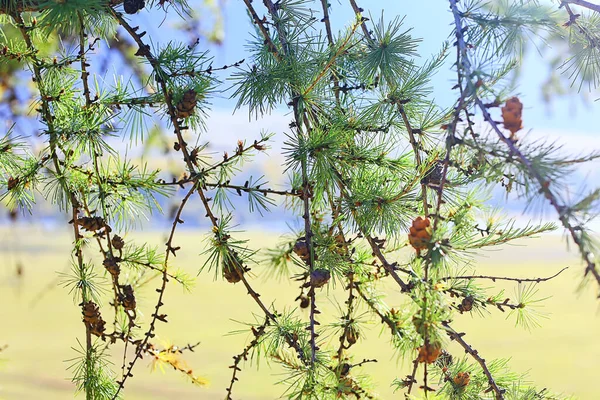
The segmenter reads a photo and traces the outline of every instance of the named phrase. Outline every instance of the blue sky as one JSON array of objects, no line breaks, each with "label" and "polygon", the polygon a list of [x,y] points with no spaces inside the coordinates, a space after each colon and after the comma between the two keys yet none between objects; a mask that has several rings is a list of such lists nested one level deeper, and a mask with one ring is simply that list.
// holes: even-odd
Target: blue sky
[{"label": "blue sky", "polygon": [[[565,136],[570,141],[575,134],[582,141],[584,149],[590,147],[585,145],[587,139],[596,136],[598,132],[596,114],[600,113],[600,101],[593,101],[600,98],[600,93],[585,93],[589,100],[584,102],[580,96],[554,97],[550,104],[543,101],[540,86],[548,76],[548,59],[543,59],[535,47],[543,50],[547,46],[538,41],[533,45],[534,38],[530,38],[529,44],[530,50],[526,56],[521,78],[514,93],[519,96],[524,104],[524,129],[563,131]],[[362,0],[357,3],[366,10],[364,14],[378,20],[382,13],[386,21],[397,17],[403,18],[405,28],[410,30],[413,37],[423,39],[418,49],[421,57],[416,59],[417,63],[423,63],[432,55],[438,52],[443,42],[449,39],[452,29],[452,17],[446,1],[421,1],[405,2],[393,0]],[[242,0],[207,0],[221,5],[224,21],[224,42],[220,45],[208,45],[209,53],[214,59],[215,66],[233,63],[245,57],[248,63],[247,40],[253,29]],[[168,13],[168,18],[163,21],[164,14],[161,10],[154,8],[149,12],[145,10],[131,18],[149,32],[149,37],[158,44],[173,40],[188,41],[188,37],[177,37],[172,27],[181,21],[174,12]],[[441,106],[451,106],[457,98],[457,92],[450,89],[456,82],[455,72],[449,68],[453,60],[450,56],[447,68],[442,68],[433,81],[433,96]],[[329,0],[332,6],[331,17],[334,28],[341,28],[353,22],[354,16],[347,0]],[[232,110],[234,101],[227,99],[228,94],[222,94],[213,100],[213,109]],[[190,4],[205,18],[211,18],[209,12],[201,7],[203,0],[190,0]],[[261,17],[265,12],[261,1],[254,1],[253,4]],[[321,14],[320,2],[313,2],[312,7],[320,18]],[[559,15],[564,14],[564,10],[557,10]],[[227,77],[224,73],[219,77]]]},{"label": "blue sky", "polygon": [[[574,96],[561,99],[555,98],[550,105],[543,102],[540,87],[548,74],[548,59],[544,60],[532,46],[525,60],[522,78],[519,83],[517,92],[525,105],[525,124],[527,128],[560,130],[564,129],[572,132],[591,134],[598,132],[595,115],[600,109],[600,101],[594,103],[593,99],[600,97],[600,94],[591,95],[591,100],[586,103]],[[404,18],[404,25],[407,29],[411,28],[413,37],[422,39],[419,49],[422,56],[417,62],[425,62],[429,56],[440,50],[443,41],[448,39],[452,29],[452,17],[445,1],[436,1],[405,2],[386,0],[370,1],[364,0],[359,3],[373,19],[379,18],[382,12],[386,21],[397,17]],[[252,29],[242,0],[224,0],[225,38],[222,46],[211,46],[211,53],[215,58],[215,65],[230,63],[245,57],[246,52],[244,40]],[[440,104],[448,106],[455,101],[457,93],[449,89],[455,84],[455,73],[448,68],[441,70],[434,80],[434,97]],[[339,28],[352,22],[354,17],[347,1],[331,0],[332,6],[332,22]],[[230,108],[229,101],[215,101],[215,106]],[[258,10],[262,10],[262,3],[256,0],[253,4]],[[314,7],[320,6],[315,2]]]}]

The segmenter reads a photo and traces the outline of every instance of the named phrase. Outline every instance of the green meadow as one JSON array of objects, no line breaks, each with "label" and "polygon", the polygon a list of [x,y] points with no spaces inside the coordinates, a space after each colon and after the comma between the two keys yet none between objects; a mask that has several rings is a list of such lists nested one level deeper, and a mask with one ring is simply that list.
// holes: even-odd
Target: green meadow
[{"label": "green meadow", "polygon": [[[567,265],[571,268],[553,280],[539,285],[538,297],[549,297],[539,310],[548,316],[541,320],[541,327],[530,330],[515,326],[515,318],[492,309],[486,318],[473,314],[456,315],[454,327],[468,333],[465,337],[488,361],[494,358],[510,358],[510,365],[515,372],[529,373],[527,379],[542,387],[583,399],[599,399],[600,395],[596,380],[600,369],[600,318],[593,285],[577,292],[583,269],[575,253],[569,253],[561,235],[549,235],[478,254],[476,260],[478,273],[524,277],[543,277],[551,275]],[[70,381],[69,360],[78,355],[74,349],[84,337],[80,309],[59,282],[58,273],[68,271],[71,240],[67,231],[44,231],[34,226],[22,226],[16,230],[2,229],[0,233],[3,244],[0,259],[0,346],[9,345],[0,355],[0,399],[72,399],[74,387]],[[198,375],[210,381],[207,387],[193,386],[185,377],[170,369],[153,371],[149,357],[138,362],[126,387],[125,399],[223,399],[230,379],[232,356],[240,352],[249,339],[248,333],[228,334],[246,328],[238,321],[253,321],[253,312],[260,318],[260,312],[242,286],[216,280],[210,271],[198,275],[194,289],[189,294],[175,283],[169,283],[164,308],[170,323],[158,325],[156,342],[181,345],[200,342],[195,352],[185,354],[185,362]],[[374,319],[356,346],[356,359],[375,358],[380,362],[365,365],[362,371],[371,375],[381,399],[403,398],[394,394],[390,384],[395,377],[403,377],[409,373],[410,360],[398,359],[388,344],[388,332]],[[257,365],[246,362],[233,391],[233,398],[249,400],[278,398],[285,390],[284,386],[275,384],[282,378],[280,370],[275,363]],[[175,244],[183,248],[172,261],[194,277],[202,264],[200,254],[204,247],[204,232],[187,230],[178,234]],[[274,302],[279,310],[293,306],[298,287],[286,282],[268,281],[261,276],[266,267],[256,266],[252,281],[266,303]],[[137,294],[142,320],[147,320],[156,298],[157,279],[148,284],[147,290]],[[156,244],[164,243],[164,232],[138,232],[125,239]],[[336,290],[318,292],[324,316],[336,308]],[[278,239],[275,235],[256,232],[248,236],[252,244],[276,244]],[[400,299],[393,286],[389,286],[387,303],[393,307]],[[498,284],[510,298],[515,294],[517,284]],[[24,265],[21,277],[14,272],[17,261]],[[114,356],[114,371],[120,371],[120,357]],[[449,349],[458,357],[464,352],[450,344]]]}]

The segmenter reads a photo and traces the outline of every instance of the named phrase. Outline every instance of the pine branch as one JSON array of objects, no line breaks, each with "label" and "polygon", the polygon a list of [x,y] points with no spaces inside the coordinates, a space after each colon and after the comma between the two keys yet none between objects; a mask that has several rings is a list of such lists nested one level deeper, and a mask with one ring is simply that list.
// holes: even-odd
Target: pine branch
[{"label": "pine branch", "polygon": [[477,350],[472,347],[463,339],[464,333],[458,333],[450,326],[448,322],[442,322],[442,324],[445,328],[447,333],[451,340],[455,340],[465,351],[467,353],[480,365],[486,377],[487,377],[490,388],[489,390],[494,390],[496,400],[503,400],[506,389],[499,387],[492,376],[490,371],[485,361],[479,354]]},{"label": "pine branch", "polygon": [[176,229],[181,219],[181,214],[189,199],[194,193],[196,189],[194,185],[186,194],[181,201],[173,220],[169,236],[166,245],[166,250],[164,264],[164,268],[162,273],[161,286],[156,290],[159,294],[147,331],[145,332],[143,340],[137,346],[134,358],[130,361],[126,372],[122,378],[118,383],[118,388],[111,400],[116,400],[120,392],[123,388],[128,378],[133,376],[131,373],[136,362],[148,348],[149,340],[155,336],[154,330],[158,320],[164,321],[166,316],[159,314],[160,308],[164,305],[163,298],[168,280],[167,274],[169,258],[170,254],[176,255],[176,251],[180,248],[173,246],[173,241]]},{"label": "pine branch", "polygon": [[[397,101],[396,105],[401,117],[409,137],[409,141],[412,147],[415,159],[417,171],[421,166],[422,162],[420,154],[420,147],[415,138],[414,130],[412,127],[407,115],[402,101]],[[350,0],[351,5],[361,24],[364,35],[368,42],[370,44],[374,46],[375,42],[371,33],[366,26],[367,18],[362,17],[362,8],[360,8],[354,0]],[[422,183],[421,186],[422,192],[421,192],[423,203],[423,211],[424,215],[429,215],[428,206],[427,195],[426,184]],[[394,88],[395,83],[388,80],[387,84]]]},{"label": "pine branch", "polygon": [[559,271],[555,274],[551,276],[544,278],[517,278],[501,276],[475,275],[448,276],[438,279],[441,281],[454,280],[463,279],[467,280],[476,279],[489,279],[494,282],[498,280],[509,281],[515,281],[519,283],[526,282],[533,282],[538,283],[548,281],[556,277],[569,268],[570,267],[565,267]]},{"label": "pine branch", "polygon": [[265,24],[264,20],[259,18],[257,13],[252,5],[252,0],[243,0],[246,6],[252,17],[254,24],[259,28],[269,50],[279,62],[282,58],[269,33],[268,29]]},{"label": "pine branch", "polygon": [[[483,101],[473,92],[474,101],[482,113],[483,117],[488,123],[501,141],[505,143],[511,153],[515,155],[519,161],[527,170],[530,176],[534,178],[540,186],[540,190],[556,211],[563,226],[569,233],[574,242],[578,247],[582,257],[586,264],[584,276],[591,274],[600,286],[600,273],[594,260],[594,255],[590,250],[586,249],[578,227],[573,226],[568,216],[565,212],[568,208],[559,202],[557,195],[550,188],[550,182],[546,180],[534,166],[527,156],[521,152],[514,141],[504,135],[496,123],[491,116]],[[457,5],[456,0],[450,0],[451,9],[454,16],[455,29],[457,40],[456,44],[460,54],[460,66],[462,67],[464,76],[468,77],[472,76],[472,69],[471,64],[467,55],[468,49],[463,36],[463,30],[460,12]]]},{"label": "pine branch", "polygon": [[264,335],[266,327],[269,325],[269,318],[267,318],[264,323],[257,328],[252,327],[252,333],[254,336],[250,343],[242,350],[242,352],[234,356],[233,355],[234,364],[228,367],[232,369],[232,375],[229,386],[226,389],[227,395],[225,400],[233,400],[232,395],[232,391],[234,383],[238,381],[237,374],[242,369],[238,366],[242,361],[246,361],[250,352],[254,348],[259,344],[260,338]]},{"label": "pine branch", "polygon": [[589,2],[585,0],[561,0],[561,6],[563,5],[568,6],[566,5],[571,4],[583,7],[598,13],[600,13],[600,5],[594,4]]},{"label": "pine branch", "polygon": [[[334,43],[329,12],[329,5],[328,0],[321,0],[321,4],[323,12],[323,17],[321,21],[325,25],[329,48],[332,49],[334,48]],[[340,91],[339,80],[336,72],[335,71],[331,73],[333,84],[333,89],[337,104],[339,104],[339,93]]]},{"label": "pine branch", "polygon": [[[62,171],[56,150],[58,146],[58,140],[53,123],[54,117],[51,112],[48,97],[44,89],[44,82],[41,71],[41,64],[36,55],[38,51],[34,46],[29,32],[32,27],[27,27],[24,22],[19,12],[12,11],[12,16],[29,50],[32,54],[32,68],[40,95],[42,105],[41,109],[43,122],[47,125],[50,138],[51,157],[54,165],[56,175],[64,178],[64,171]],[[74,247],[80,276],[83,277],[85,269],[82,250],[80,244],[81,237],[77,223],[79,202],[77,200],[75,194],[66,187],[68,193],[70,198],[73,221]],[[86,343],[86,348],[85,359],[87,364],[92,356],[93,348],[91,334],[91,324],[84,319]],[[82,307],[90,300],[89,294],[84,290],[81,291]],[[92,400],[93,392],[86,389],[86,399]],[[88,379],[88,370],[86,367],[85,378]]]},{"label": "pine branch", "polygon": [[[315,257],[313,241],[313,235],[310,217],[310,184],[308,180],[308,175],[307,158],[303,157],[301,161],[301,170],[302,178],[304,214],[302,216],[305,222],[305,239],[309,254],[307,262],[310,275],[314,270]],[[298,138],[301,139],[304,134],[310,135],[310,127],[305,111],[301,114],[299,107],[300,94],[293,90],[292,93],[292,104],[297,131]],[[318,312],[316,305],[316,295],[314,289],[309,292],[310,304],[310,321],[309,326],[311,337],[310,341],[311,345],[311,366],[315,365],[317,353],[316,339],[317,335],[315,326],[319,323],[315,320],[315,316]],[[278,9],[271,0],[263,0],[264,5],[266,6],[271,17],[275,23],[275,27],[278,33],[278,38],[282,47],[284,56],[289,58],[289,45],[287,37],[283,27],[279,24]],[[306,133],[303,133],[302,126],[306,128]],[[269,41],[268,34],[264,39]],[[264,36],[266,32],[261,29]]]}]

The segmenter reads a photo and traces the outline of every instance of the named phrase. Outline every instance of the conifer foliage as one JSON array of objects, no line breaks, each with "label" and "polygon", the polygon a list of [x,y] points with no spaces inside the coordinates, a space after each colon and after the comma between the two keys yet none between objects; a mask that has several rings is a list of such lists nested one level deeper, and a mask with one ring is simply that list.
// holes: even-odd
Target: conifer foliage
[{"label": "conifer foliage", "polygon": [[[470,258],[475,251],[562,228],[581,254],[583,284],[600,286],[598,249],[586,225],[597,210],[600,189],[593,189],[573,200],[564,194],[575,166],[599,158],[600,152],[571,158],[553,144],[527,140],[527,109],[507,80],[519,67],[527,38],[534,33],[570,47],[560,66],[578,87],[596,88],[600,78],[599,7],[582,0],[563,0],[551,5],[533,0],[449,0],[446,5],[454,23],[438,53],[425,62],[417,62],[418,41],[399,17],[387,15],[374,19],[354,0],[335,2],[308,0],[234,0],[235,6],[245,8],[256,31],[248,34],[251,57],[217,68],[198,42],[155,45],[142,26],[135,26],[128,15],[156,8],[191,19],[194,7],[183,0],[0,0],[0,68],[5,118],[21,120],[17,97],[28,95],[33,99],[34,130],[28,133],[15,124],[0,139],[1,196],[8,208],[35,211],[35,200],[44,199],[69,217],[73,240],[72,271],[63,281],[81,310],[83,342],[71,370],[76,388],[89,399],[127,398],[127,385],[142,357],[167,365],[201,387],[206,382],[179,360],[197,345],[162,347],[153,340],[162,323],[185,324],[162,310],[172,283],[188,286],[193,279],[172,267],[173,257],[187,249],[178,247],[176,234],[186,205],[198,203],[210,224],[203,268],[238,287],[250,298],[248,328],[251,340],[233,358],[230,383],[222,395],[232,400],[247,361],[265,357],[271,362],[260,366],[284,372],[282,396],[293,399],[378,398],[368,371],[373,362],[389,360],[355,359],[353,346],[364,339],[363,324],[369,320],[382,325],[394,351],[412,364],[411,373],[391,382],[399,392],[415,398],[486,399],[556,399],[549,391],[536,389],[510,370],[506,360],[485,359],[485,349],[475,349],[452,322],[469,313],[510,312],[525,328],[538,324],[536,286],[558,276],[522,278],[479,275]],[[290,117],[289,129],[233,143],[231,151],[215,158],[204,143],[219,132],[200,133],[209,114],[210,97],[225,91],[255,119],[287,106]],[[276,249],[255,249],[237,236],[230,196],[246,196],[253,213],[284,207],[300,221],[301,230],[290,232]],[[128,158],[113,147],[115,135],[133,142],[150,139],[149,121],[155,123],[186,173],[176,178]],[[529,224],[522,228],[486,204],[484,192],[498,186],[528,201],[549,204],[560,224]],[[285,136],[285,171],[289,177],[286,189],[269,188],[264,180],[240,178],[255,154],[268,151],[273,135]],[[176,200],[164,249],[155,249],[126,235],[142,217],[157,210],[161,195]],[[283,278],[298,282],[297,309],[285,309],[256,292],[253,281],[264,272],[270,279]],[[431,97],[430,80],[441,67],[453,69],[455,106],[444,110]],[[120,51],[128,72],[109,80],[98,66],[103,42]],[[153,308],[139,313],[136,297],[142,286],[157,283]],[[320,307],[334,291],[344,299],[334,316],[321,311]],[[492,288],[497,280],[513,281],[520,289],[514,299]],[[337,30],[336,10],[350,8],[356,19]],[[391,309],[383,300],[390,287],[405,299]],[[27,73],[33,83],[20,94],[16,86]],[[120,345],[125,354],[113,359],[107,350]],[[463,351],[451,353],[449,343],[457,343]],[[47,38],[60,38],[60,47],[52,46]]]}]

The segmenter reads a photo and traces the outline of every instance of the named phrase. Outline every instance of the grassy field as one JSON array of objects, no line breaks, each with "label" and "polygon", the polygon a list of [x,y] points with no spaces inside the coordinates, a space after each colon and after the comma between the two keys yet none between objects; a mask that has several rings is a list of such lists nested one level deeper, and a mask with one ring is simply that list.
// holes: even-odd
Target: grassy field
[{"label": "grassy field", "polygon": [[[539,285],[539,297],[551,296],[543,309],[550,317],[542,321],[542,327],[530,331],[514,327],[514,320],[494,311],[489,318],[468,315],[456,316],[455,328],[468,332],[466,338],[488,360],[498,357],[511,358],[510,365],[516,372],[528,372],[529,379],[538,385],[583,399],[599,399],[600,391],[593,382],[600,370],[600,319],[592,285],[586,290],[576,293],[582,270],[576,255],[568,253],[560,236],[548,236],[543,238],[521,242],[521,246],[506,246],[498,251],[488,252],[479,257],[479,272],[526,277],[552,275],[564,266],[572,267],[553,281]],[[64,288],[58,285],[56,273],[68,269],[70,239],[67,232],[44,231],[35,227],[22,227],[19,232],[0,230],[2,240],[0,276],[0,346],[7,344],[8,348],[0,354],[0,399],[64,399],[73,397],[73,385],[69,382],[68,360],[77,355],[73,349],[84,335],[80,311]],[[242,286],[214,280],[212,274],[202,273],[192,293],[185,293],[175,283],[168,288],[164,306],[171,323],[158,326],[157,339],[178,344],[201,342],[196,351],[185,358],[196,373],[210,381],[209,387],[195,387],[172,370],[152,372],[148,360],[141,360],[134,370],[134,377],[126,387],[125,399],[223,399],[230,376],[231,357],[240,351],[248,339],[248,335],[226,335],[244,327],[236,321],[248,321],[250,310],[259,314],[259,310],[245,293]],[[408,375],[409,361],[396,360],[388,345],[387,334],[374,320],[366,339],[356,345],[357,357],[377,358],[380,362],[366,366],[365,371],[373,376],[382,399],[399,398],[390,387],[392,379]],[[276,366],[261,364],[258,370],[255,365],[245,365],[234,390],[235,398],[248,400],[273,399],[280,396],[285,387],[273,384],[281,378]],[[203,234],[186,230],[175,243],[183,248],[174,261],[194,276],[202,262],[199,255],[203,247]],[[285,283],[274,284],[257,277],[254,281],[267,304],[276,300],[278,309],[293,305],[298,289]],[[153,282],[149,291],[138,299],[138,303],[147,313],[156,296]],[[136,242],[163,243],[163,235],[145,232],[134,235]],[[261,243],[276,243],[277,237],[265,233],[250,238]],[[321,294],[324,311],[334,308],[333,294]],[[23,274],[19,279],[14,272],[16,259],[23,263]],[[392,306],[401,297],[390,295],[387,301]],[[513,295],[515,285],[508,285],[506,294]]]}]

